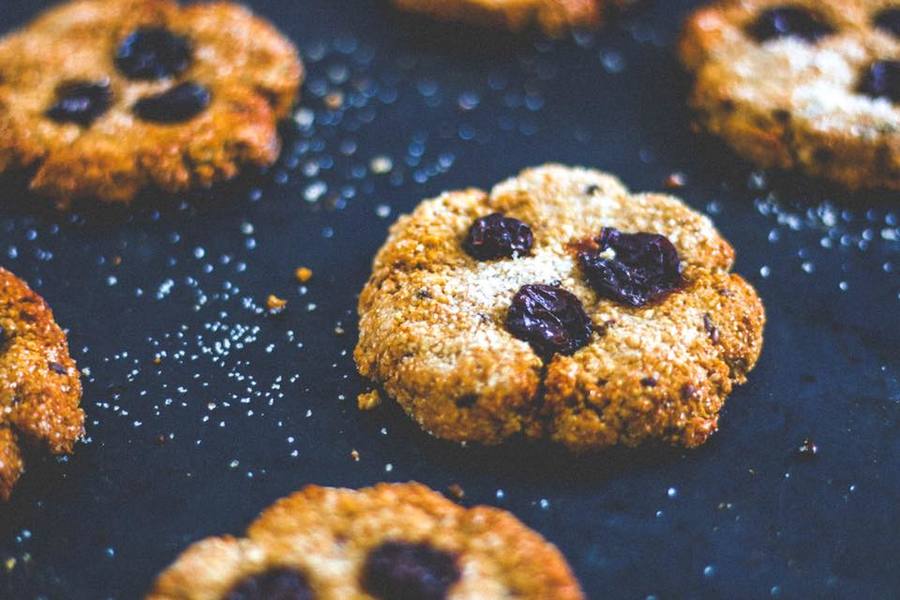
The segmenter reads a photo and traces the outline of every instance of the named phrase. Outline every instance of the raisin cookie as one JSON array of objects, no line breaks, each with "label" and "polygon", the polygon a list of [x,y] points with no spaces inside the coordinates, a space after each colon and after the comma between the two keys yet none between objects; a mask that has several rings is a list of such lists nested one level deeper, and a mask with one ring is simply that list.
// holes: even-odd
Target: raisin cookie
[{"label": "raisin cookie", "polygon": [[887,0],[744,0],[722,2],[700,9],[688,20],[680,45],[681,61],[697,76],[691,100],[701,126],[724,140],[743,156],[764,167],[798,169],[810,175],[830,179],[849,188],[883,188],[900,190],[900,1]]},{"label": "raisin cookie", "polygon": [[205,539],[188,548],[158,579],[147,600],[245,600],[271,598],[314,600],[388,600],[537,599],[574,600],[584,598],[569,568],[558,550],[507,512],[487,507],[464,509],[418,483],[382,484],[358,491],[310,486],[267,509],[249,528],[245,538],[222,537]]},{"label": "raisin cookie", "polygon": [[154,187],[173,193],[233,178],[243,164],[267,165],[275,162],[280,148],[276,121],[287,115],[295,100],[303,71],[294,46],[273,27],[241,6],[223,1],[181,7],[172,0],[72,0],[47,11],[26,27],[0,40],[0,171],[34,169],[30,188],[65,207],[76,198],[92,198],[107,202],[128,202],[143,188]]},{"label": "raisin cookie", "polygon": [[442,439],[496,444],[514,435],[551,439],[577,451],[619,444],[633,446],[651,438],[690,447],[703,443],[716,428],[719,410],[735,384],[743,383],[761,352],[764,309],[756,293],[741,277],[730,273],[734,251],[708,220],[671,196],[629,193],[616,178],[593,170],[551,165],[527,170],[486,193],[476,189],[446,193],[423,203],[410,215],[399,219],[374,261],[373,272],[359,299],[360,337],[354,354],[360,373],[383,387],[423,429]]},{"label": "raisin cookie", "polygon": [[52,312],[44,300],[10,272],[0,267],[0,500],[7,500],[24,469],[22,444],[40,443],[56,454],[70,453],[83,432],[84,414],[80,407],[81,383],[75,363],[69,355],[66,336],[54,320]]},{"label": "raisin cookie", "polygon": [[515,31],[519,31],[535,25],[548,35],[558,36],[573,28],[588,28],[598,26],[604,17],[604,7],[624,8],[632,4],[637,0],[393,0],[394,4],[402,10],[429,15],[440,20],[459,21],[480,25],[499,26]]}]

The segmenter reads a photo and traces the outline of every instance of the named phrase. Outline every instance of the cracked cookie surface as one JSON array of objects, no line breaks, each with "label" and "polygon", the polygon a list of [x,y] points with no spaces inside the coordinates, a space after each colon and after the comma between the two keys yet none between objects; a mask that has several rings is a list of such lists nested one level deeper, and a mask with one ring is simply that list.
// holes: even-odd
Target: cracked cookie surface
[{"label": "cracked cookie surface", "polygon": [[27,26],[0,39],[0,171],[34,169],[29,187],[64,208],[74,199],[86,198],[109,202],[129,202],[141,189],[156,188],[172,193],[211,185],[234,177],[244,165],[270,165],[280,151],[276,122],[287,115],[297,96],[303,69],[293,45],[269,24],[237,4],[217,2],[180,6],[172,0],[73,0],[46,11]]},{"label": "cracked cookie surface", "polygon": [[[594,170],[548,165],[528,170],[486,192],[474,189],[447,193],[421,203],[411,215],[400,217],[374,261],[373,272],[359,300],[360,336],[354,357],[361,374],[383,387],[423,429],[442,439],[497,444],[514,435],[551,439],[577,451],[621,444],[632,446],[651,439],[692,447],[703,443],[716,429],[719,410],[735,384],[743,383],[761,352],[764,309],[753,288],[740,277],[730,273],[734,252],[709,221],[674,198],[657,194],[630,194],[616,178]],[[641,237],[655,243],[663,235],[678,253],[678,283],[654,301],[636,307],[596,292],[579,262],[580,251],[606,228],[624,232],[658,234]],[[535,288],[544,295],[555,288],[575,296],[594,327],[588,339],[562,339],[564,352],[547,355],[547,335],[537,344],[512,333],[508,318],[517,293]],[[497,212],[529,225],[534,239],[528,254],[483,261],[468,255],[463,243],[475,220]],[[581,328],[578,307],[567,300],[555,315],[557,298],[536,299],[542,311],[531,323],[551,319],[550,335],[572,335]]]},{"label": "cracked cookie surface", "polygon": [[422,600],[487,600],[503,598],[577,600],[583,599],[579,586],[558,550],[507,512],[489,507],[462,508],[421,484],[380,484],[360,491],[312,486],[279,501],[262,513],[241,539],[228,536],[204,539],[187,549],[158,579],[147,600],[211,600],[278,597],[323,600],[411,599]]},{"label": "cracked cookie surface", "polygon": [[10,272],[0,267],[0,500],[7,500],[24,469],[22,445],[42,445],[55,454],[71,453],[76,442],[83,433],[84,415],[80,407],[81,391],[80,376],[68,350],[66,336],[54,320],[52,312],[44,300]]},{"label": "cracked cookie surface", "polygon": [[761,166],[800,170],[809,175],[833,180],[851,189],[880,188],[900,190],[900,29],[900,4],[894,0],[745,0],[720,2],[700,9],[688,19],[680,44],[681,60],[696,77],[690,102],[702,127],[725,140],[737,153]]},{"label": "cracked cookie surface", "polygon": [[599,26],[608,7],[623,8],[633,4],[636,0],[392,0],[400,10],[425,14],[441,20],[466,22],[472,24],[503,27],[517,32],[533,26],[552,36],[559,36],[570,29],[595,27]]}]

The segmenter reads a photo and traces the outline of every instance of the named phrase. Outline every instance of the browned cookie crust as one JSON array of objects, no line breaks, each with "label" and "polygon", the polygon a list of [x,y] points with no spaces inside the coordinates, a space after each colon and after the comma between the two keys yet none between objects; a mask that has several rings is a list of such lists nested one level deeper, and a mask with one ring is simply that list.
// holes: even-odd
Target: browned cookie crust
[{"label": "browned cookie crust", "polygon": [[[410,215],[401,217],[374,261],[373,272],[359,299],[360,339],[354,355],[361,374],[377,382],[428,432],[444,439],[495,444],[517,434],[549,438],[578,451],[618,444],[635,445],[651,438],[692,447],[701,444],[716,429],[718,413],[734,384],[743,383],[761,351],[764,310],[755,292],[741,277],[730,273],[734,252],[709,221],[674,198],[656,194],[630,194],[617,179],[596,171],[550,165],[528,170],[494,187],[490,194],[478,190],[454,191],[424,202]],[[659,301],[637,309],[599,296],[588,284],[572,249],[607,226],[629,233],[647,232],[665,235],[678,251],[683,267],[683,288]],[[555,283],[578,297],[595,328],[586,345],[569,356],[542,357],[528,343],[512,335],[505,324],[512,297],[522,285]],[[464,251],[463,240],[476,218],[498,212],[529,224],[535,238],[530,255],[478,262]]]},{"label": "browned cookie crust", "polygon": [[[505,511],[488,507],[462,508],[422,485],[412,484],[382,484],[357,491],[310,486],[267,509],[249,528],[245,538],[220,537],[203,540],[190,547],[159,577],[147,600],[218,600],[235,597],[269,597],[263,594],[239,596],[235,590],[291,590],[292,595],[277,596],[315,600],[360,600],[398,597],[388,594],[391,584],[404,584],[405,597],[485,600],[515,598],[526,600],[575,600],[584,598],[568,566],[557,549]],[[412,592],[425,578],[413,576],[413,581],[402,581],[402,571],[446,576],[429,578],[444,582],[428,587],[430,594]],[[371,569],[373,555],[390,556]],[[413,551],[385,553],[383,548],[396,548]],[[280,574],[278,583],[271,573]]]},{"label": "browned cookie crust", "polygon": [[40,443],[56,454],[70,453],[83,431],[84,415],[79,405],[81,397],[80,377],[75,364],[68,351],[66,336],[54,320],[52,312],[43,299],[28,288],[26,284],[4,269],[0,267],[0,500],[7,500],[24,469],[20,445],[24,443]]},{"label": "browned cookie crust", "polygon": [[603,7],[610,6],[622,8],[635,2],[635,0],[393,0],[394,4],[402,10],[426,14],[441,20],[460,21],[478,25],[499,26],[515,31],[520,31],[532,26],[538,27],[545,33],[552,36],[558,36],[573,28],[597,27],[603,19]]},{"label": "browned cookie crust", "polygon": [[[851,189],[881,187],[899,190],[900,182],[900,100],[864,91],[867,72],[878,61],[900,61],[900,33],[879,22],[889,10],[900,10],[897,0],[745,0],[720,2],[698,10],[687,22],[680,46],[681,61],[697,76],[691,103],[703,128],[722,138],[740,154],[761,166],[794,169],[841,183]],[[793,35],[759,35],[767,29],[759,24],[769,10],[788,8],[801,11],[789,28],[797,32]],[[893,78],[894,94],[900,94],[896,65],[894,74],[881,81]],[[812,25],[803,15],[812,16]]]},{"label": "browned cookie crust", "polygon": [[[270,165],[278,156],[280,145],[275,122],[287,114],[295,100],[303,69],[292,44],[270,25],[241,6],[223,1],[181,7],[173,0],[73,0],[47,11],[26,27],[0,40],[0,171],[36,168],[30,188],[64,206],[75,198],[94,198],[107,202],[129,202],[142,188],[157,187],[169,193],[205,186],[234,177],[243,164]],[[141,29],[170,31],[187,45],[186,60],[169,71],[152,74],[127,71],[117,57],[130,35]],[[183,83],[197,85],[180,106],[194,102],[199,110],[175,119],[176,110],[138,110],[142,100],[171,91]],[[75,111],[64,118],[53,110],[73,85],[93,83],[95,113]]]}]

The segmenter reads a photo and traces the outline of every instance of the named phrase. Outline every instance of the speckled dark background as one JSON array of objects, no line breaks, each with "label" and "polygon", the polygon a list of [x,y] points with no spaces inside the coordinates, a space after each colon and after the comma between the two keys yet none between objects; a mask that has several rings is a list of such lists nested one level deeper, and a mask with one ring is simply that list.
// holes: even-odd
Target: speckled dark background
[{"label": "speckled dark background", "polygon": [[[14,179],[0,185],[0,261],[46,297],[69,332],[72,351],[84,373],[88,438],[70,459],[35,456],[10,505],[0,507],[0,598],[139,598],[162,568],[191,542],[212,534],[239,533],[262,507],[307,483],[348,486],[415,479],[441,490],[456,482],[466,490],[465,504],[486,503],[510,510],[561,547],[591,598],[886,598],[900,595],[900,351],[900,252],[897,195],[845,193],[796,178],[755,172],[716,143],[691,135],[683,102],[687,84],[670,50],[679,23],[694,1],[660,1],[600,33],[557,42],[428,24],[392,14],[385,3],[368,0],[257,0],[250,3],[298,42],[310,69],[296,126],[286,127],[286,151],[279,166],[191,200],[147,198],[134,212],[88,209],[62,216],[37,208]],[[712,217],[738,250],[737,269],[757,287],[769,309],[765,351],[748,384],[733,394],[714,440],[695,452],[654,449],[615,451],[579,461],[551,449],[516,445],[500,450],[462,449],[426,438],[389,403],[373,413],[358,413],[354,397],[365,387],[352,366],[356,297],[390,222],[425,197],[459,186],[489,186],[523,167],[553,160],[599,167],[617,173],[635,190],[659,189],[672,170],[684,171],[689,183],[679,194]],[[0,28],[13,28],[50,3],[42,1],[3,0]],[[289,299],[288,312],[274,319],[261,309],[269,292]],[[305,290],[291,276],[300,264],[316,271]],[[820,452],[804,461],[795,450],[809,436]],[[389,173],[372,173],[371,159],[387,157],[394,165]]]}]

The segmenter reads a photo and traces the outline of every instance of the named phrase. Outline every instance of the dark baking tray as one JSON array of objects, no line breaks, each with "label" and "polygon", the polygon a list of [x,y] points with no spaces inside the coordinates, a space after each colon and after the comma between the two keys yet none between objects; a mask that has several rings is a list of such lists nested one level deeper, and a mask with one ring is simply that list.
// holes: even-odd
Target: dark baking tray
[{"label": "dark baking tray", "polygon": [[[465,488],[464,504],[486,503],[510,510],[562,548],[591,598],[886,598],[900,595],[900,383],[900,294],[897,196],[869,193],[852,195],[795,177],[758,173],[716,143],[691,134],[684,99],[688,84],[670,49],[681,20],[695,2],[657,2],[599,33],[557,42],[429,23],[393,14],[385,3],[368,0],[259,0],[249,3],[298,41],[309,67],[300,125],[286,126],[287,149],[279,166],[186,200],[147,197],[133,211],[84,209],[63,216],[38,208],[15,178],[4,179],[0,200],[0,263],[26,279],[52,304],[84,375],[88,440],[63,461],[36,454],[10,505],[0,507],[0,598],[138,598],[159,571],[190,543],[211,534],[238,533],[267,504],[309,483],[345,486],[414,479],[442,490],[454,482]],[[423,199],[449,188],[490,185],[530,165],[550,160],[611,170],[636,190],[658,190],[673,170],[686,173],[688,185],[676,193],[711,216],[738,252],[737,269],[757,287],[768,308],[765,351],[748,384],[732,394],[717,436],[696,452],[655,448],[617,450],[578,460],[551,448],[515,443],[503,449],[463,449],[426,438],[390,403],[370,414],[357,411],[354,398],[364,387],[353,366],[356,297],[391,220]],[[16,28],[49,2],[2,0],[0,28]],[[269,292],[289,299],[288,312],[274,319],[260,310]],[[315,270],[304,296],[291,275],[302,264]],[[392,174],[371,174],[369,162],[380,155],[393,159]],[[806,460],[796,451],[807,437],[817,443],[818,454]],[[342,90],[344,109],[332,112],[327,95]]]}]

